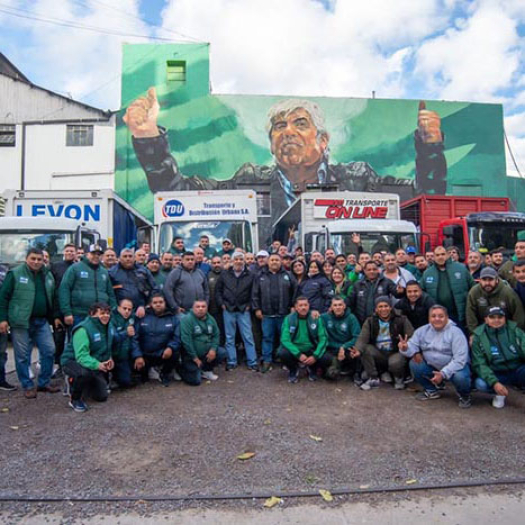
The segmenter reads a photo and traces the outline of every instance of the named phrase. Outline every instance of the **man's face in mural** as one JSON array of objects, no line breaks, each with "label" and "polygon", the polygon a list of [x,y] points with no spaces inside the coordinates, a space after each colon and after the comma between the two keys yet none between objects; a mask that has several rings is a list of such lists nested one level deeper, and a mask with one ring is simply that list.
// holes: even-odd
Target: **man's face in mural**
[{"label": "man's face in mural", "polygon": [[318,136],[318,131],[311,118],[310,114],[303,108],[299,108],[286,115],[282,114],[278,116],[273,120],[270,134],[271,146],[271,150],[274,155],[279,166],[285,169],[292,168],[303,164],[305,167],[312,166],[320,162],[327,147],[328,143],[328,137],[326,134]]}]

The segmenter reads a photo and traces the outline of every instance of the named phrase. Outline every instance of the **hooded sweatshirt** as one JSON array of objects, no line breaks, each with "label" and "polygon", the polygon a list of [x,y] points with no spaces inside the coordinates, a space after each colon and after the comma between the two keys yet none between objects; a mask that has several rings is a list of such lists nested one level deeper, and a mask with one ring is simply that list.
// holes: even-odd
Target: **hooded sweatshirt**
[{"label": "hooded sweatshirt", "polygon": [[457,372],[463,369],[469,363],[469,351],[467,339],[461,330],[453,321],[449,320],[446,326],[441,330],[435,330],[431,324],[425,325],[417,329],[411,338],[408,342],[408,349],[405,351],[400,351],[405,357],[409,358],[413,357],[416,353],[421,353],[427,364],[440,371],[445,379],[449,379]]}]

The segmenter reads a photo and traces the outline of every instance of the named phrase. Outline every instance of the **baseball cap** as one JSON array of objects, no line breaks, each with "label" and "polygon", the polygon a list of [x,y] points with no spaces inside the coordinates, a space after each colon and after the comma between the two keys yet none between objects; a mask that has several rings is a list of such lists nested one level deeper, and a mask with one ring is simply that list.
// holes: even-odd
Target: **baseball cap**
[{"label": "baseball cap", "polygon": [[96,244],[91,244],[88,251],[89,253],[93,253],[98,252],[102,254],[104,251],[100,245]]},{"label": "baseball cap", "polygon": [[486,316],[493,316],[495,315],[506,316],[505,312],[502,308],[495,306],[496,307],[492,307],[487,310]]},{"label": "baseball cap", "polygon": [[257,252],[256,257],[269,257],[269,253],[265,250],[261,250]]},{"label": "baseball cap", "polygon": [[223,243],[228,243],[232,244],[232,243],[231,239],[227,238],[226,238],[224,239],[223,239],[222,243],[225,244]]},{"label": "baseball cap", "polygon": [[406,249],[406,253],[409,254],[416,254],[417,252],[416,248],[413,246],[408,246]]},{"label": "baseball cap", "polygon": [[498,277],[498,274],[494,268],[490,267],[486,267],[481,270],[480,275],[480,279],[489,278],[493,279]]}]

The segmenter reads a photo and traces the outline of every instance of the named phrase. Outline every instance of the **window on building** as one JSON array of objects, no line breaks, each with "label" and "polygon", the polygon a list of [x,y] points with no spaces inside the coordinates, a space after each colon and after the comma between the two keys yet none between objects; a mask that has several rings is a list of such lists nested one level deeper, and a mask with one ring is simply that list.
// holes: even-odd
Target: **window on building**
[{"label": "window on building", "polygon": [[186,81],[186,61],[167,60],[167,80],[170,82],[180,82],[182,83]]},{"label": "window on building", "polygon": [[14,147],[16,144],[16,129],[15,125],[10,125],[0,124],[0,147]]},{"label": "window on building", "polygon": [[66,146],[93,146],[93,141],[94,125],[67,125],[66,136]]}]

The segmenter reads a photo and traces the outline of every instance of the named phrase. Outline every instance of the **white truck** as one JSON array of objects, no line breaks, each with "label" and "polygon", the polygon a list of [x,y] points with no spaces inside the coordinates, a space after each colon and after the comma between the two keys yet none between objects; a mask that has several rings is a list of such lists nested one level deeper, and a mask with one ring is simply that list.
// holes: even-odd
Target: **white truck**
[{"label": "white truck", "polygon": [[251,190],[216,190],[208,191],[159,192],[155,194],[154,217],[156,232],[156,249],[159,254],[169,250],[175,237],[182,237],[186,248],[191,249],[197,246],[201,235],[207,235],[210,241],[210,245],[219,251],[222,247],[222,241],[228,237],[236,247],[242,248],[248,252],[256,252],[258,247],[257,204],[256,193]]},{"label": "white truck", "polygon": [[[360,235],[362,250],[372,253],[378,250],[395,251],[398,247],[418,246],[417,229],[413,223],[400,220],[400,209],[399,196],[395,194],[352,192],[333,192],[305,191],[278,220],[274,225],[274,237],[291,248],[295,245],[302,246],[305,252],[324,251],[330,246],[338,253],[355,253],[356,246],[352,239],[352,234],[356,233]],[[293,232],[291,240],[289,232]]]},{"label": "white truck", "polygon": [[48,251],[53,259],[60,259],[62,246],[73,241],[77,246],[89,244],[88,240],[103,240],[117,251],[135,240],[139,242],[151,242],[154,225],[111,190],[77,190],[73,191],[47,190],[5,190],[1,196],[5,202],[5,218],[0,218],[0,244],[4,247],[0,256],[0,261],[12,265],[12,254],[7,256],[9,249],[13,253],[19,252],[9,248],[9,244],[16,241],[16,234],[23,232],[25,248],[37,244]]}]

